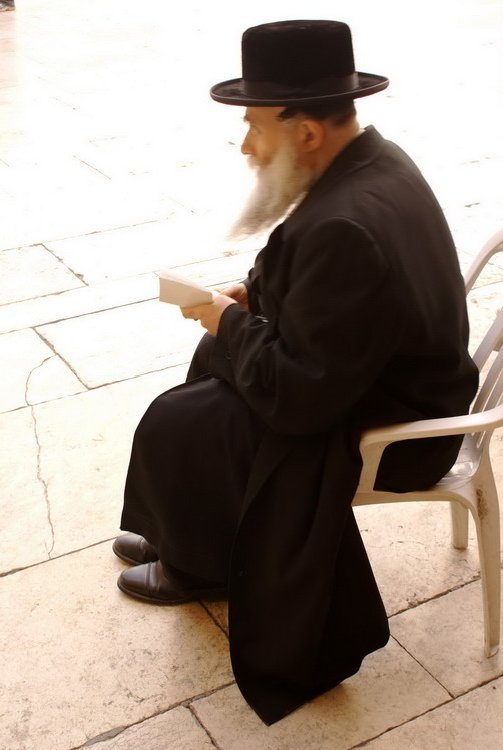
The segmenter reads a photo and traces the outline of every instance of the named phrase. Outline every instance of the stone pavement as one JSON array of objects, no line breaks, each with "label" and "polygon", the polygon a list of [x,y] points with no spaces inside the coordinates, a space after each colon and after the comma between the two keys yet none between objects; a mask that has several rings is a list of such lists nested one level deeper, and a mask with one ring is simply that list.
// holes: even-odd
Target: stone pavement
[{"label": "stone pavement", "polygon": [[[376,750],[503,748],[503,655],[484,660],[477,549],[473,535],[465,553],[450,547],[448,508],[419,505],[357,509],[358,519],[391,620],[392,639],[386,648],[368,658],[357,676],[268,729],[244,703],[234,683],[228,655],[225,605],[202,603],[160,609],[125,598],[115,586],[122,564],[110,551],[117,532],[124,478],[134,426],[153,396],[184,379],[190,353],[202,331],[156,298],[156,269],[170,266],[211,286],[244,276],[257,246],[228,246],[223,233],[249,185],[239,152],[242,110],[213,104],[206,93],[212,83],[239,74],[239,35],[247,25],[290,17],[334,17],[333,2],[278,0],[273,11],[261,0],[247,6],[189,0],[172,7],[161,0],[18,0],[16,12],[0,14],[0,435],[0,507],[4,519],[0,557],[1,664],[0,677],[0,750],[64,750],[93,746],[102,750],[343,750],[360,747]],[[503,162],[502,59],[503,6],[500,0],[426,0],[420,4],[340,0],[336,16],[352,25],[358,69],[390,75],[389,91],[359,103],[362,125],[373,121],[384,134],[402,144],[420,164],[447,213],[464,269],[484,240],[502,225],[501,178]],[[495,258],[468,303],[475,341],[503,297],[503,259]],[[503,440],[498,433],[492,443],[499,487],[503,490]]]}]

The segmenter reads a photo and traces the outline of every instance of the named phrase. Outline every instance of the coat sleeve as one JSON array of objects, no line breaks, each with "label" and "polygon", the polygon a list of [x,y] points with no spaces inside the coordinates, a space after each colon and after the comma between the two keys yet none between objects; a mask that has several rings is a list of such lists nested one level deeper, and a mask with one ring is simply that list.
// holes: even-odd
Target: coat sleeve
[{"label": "coat sleeve", "polygon": [[250,270],[247,276],[243,281],[244,284],[247,290],[248,300],[248,305],[249,309],[254,315],[261,315],[260,303],[256,289],[257,281],[261,274],[263,250],[261,250],[256,257],[254,266]]},{"label": "coat sleeve", "polygon": [[291,267],[289,284],[274,324],[247,312],[237,305],[229,306],[222,316],[211,363],[212,374],[227,380],[260,418],[274,431],[287,434],[306,434],[330,430],[370,388],[398,346],[404,329],[404,319],[399,310],[389,265],[377,243],[362,227],[347,220],[332,220],[319,225],[305,236],[297,247]]}]

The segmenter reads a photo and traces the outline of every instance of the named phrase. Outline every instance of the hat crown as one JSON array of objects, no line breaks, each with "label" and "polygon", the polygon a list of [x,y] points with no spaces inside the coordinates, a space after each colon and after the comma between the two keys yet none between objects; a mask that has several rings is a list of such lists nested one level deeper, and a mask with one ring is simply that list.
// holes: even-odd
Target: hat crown
[{"label": "hat crown", "polygon": [[264,24],[247,29],[242,36],[242,58],[243,80],[253,82],[268,82],[290,86],[305,86],[328,77],[348,75],[354,73],[355,69],[350,28],[345,23],[334,21],[296,20]]},{"label": "hat crown", "polygon": [[224,81],[213,86],[210,91],[212,98],[219,102],[244,106],[297,106],[304,107],[317,104],[334,105],[348,98],[353,99],[376,93],[386,88],[389,82],[387,78],[374,74],[357,72],[355,68],[350,28],[345,23],[331,20],[291,20],[263,24],[247,29],[242,36],[242,77]]}]

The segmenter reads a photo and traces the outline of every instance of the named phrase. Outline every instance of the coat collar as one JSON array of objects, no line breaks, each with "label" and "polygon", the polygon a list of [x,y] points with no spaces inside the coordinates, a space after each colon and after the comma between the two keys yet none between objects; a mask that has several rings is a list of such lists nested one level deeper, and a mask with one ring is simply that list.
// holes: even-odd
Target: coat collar
[{"label": "coat collar", "polygon": [[305,197],[286,220],[283,225],[288,234],[296,229],[298,223],[303,221],[304,215],[328,190],[332,189],[335,183],[347,177],[347,175],[362,168],[374,160],[378,156],[385,144],[385,140],[373,126],[369,126],[339,154],[335,158],[313,185]]},{"label": "coat collar", "polygon": [[334,179],[345,175],[350,171],[360,168],[369,162],[374,160],[381,150],[384,144],[384,139],[373,126],[369,126],[357,137],[341,152],[337,155],[313,186],[310,194],[314,192],[328,182],[332,184]]}]

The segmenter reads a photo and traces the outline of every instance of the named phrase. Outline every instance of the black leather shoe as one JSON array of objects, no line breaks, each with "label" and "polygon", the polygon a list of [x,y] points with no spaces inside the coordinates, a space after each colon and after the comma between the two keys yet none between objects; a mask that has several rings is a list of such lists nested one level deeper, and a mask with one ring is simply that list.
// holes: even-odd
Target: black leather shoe
[{"label": "black leather shoe", "polygon": [[[134,598],[158,604],[177,604],[202,599],[227,599],[227,589],[212,583],[199,580],[178,572],[168,576],[164,574],[161,562],[157,561],[124,570],[119,577],[117,583],[120,590]],[[190,585],[182,586],[182,581]]]},{"label": "black leather shoe", "polygon": [[153,546],[149,544],[145,538],[133,533],[127,533],[116,538],[112,546],[114,553],[123,560],[133,565],[137,565],[157,561],[159,558],[156,550]]}]

